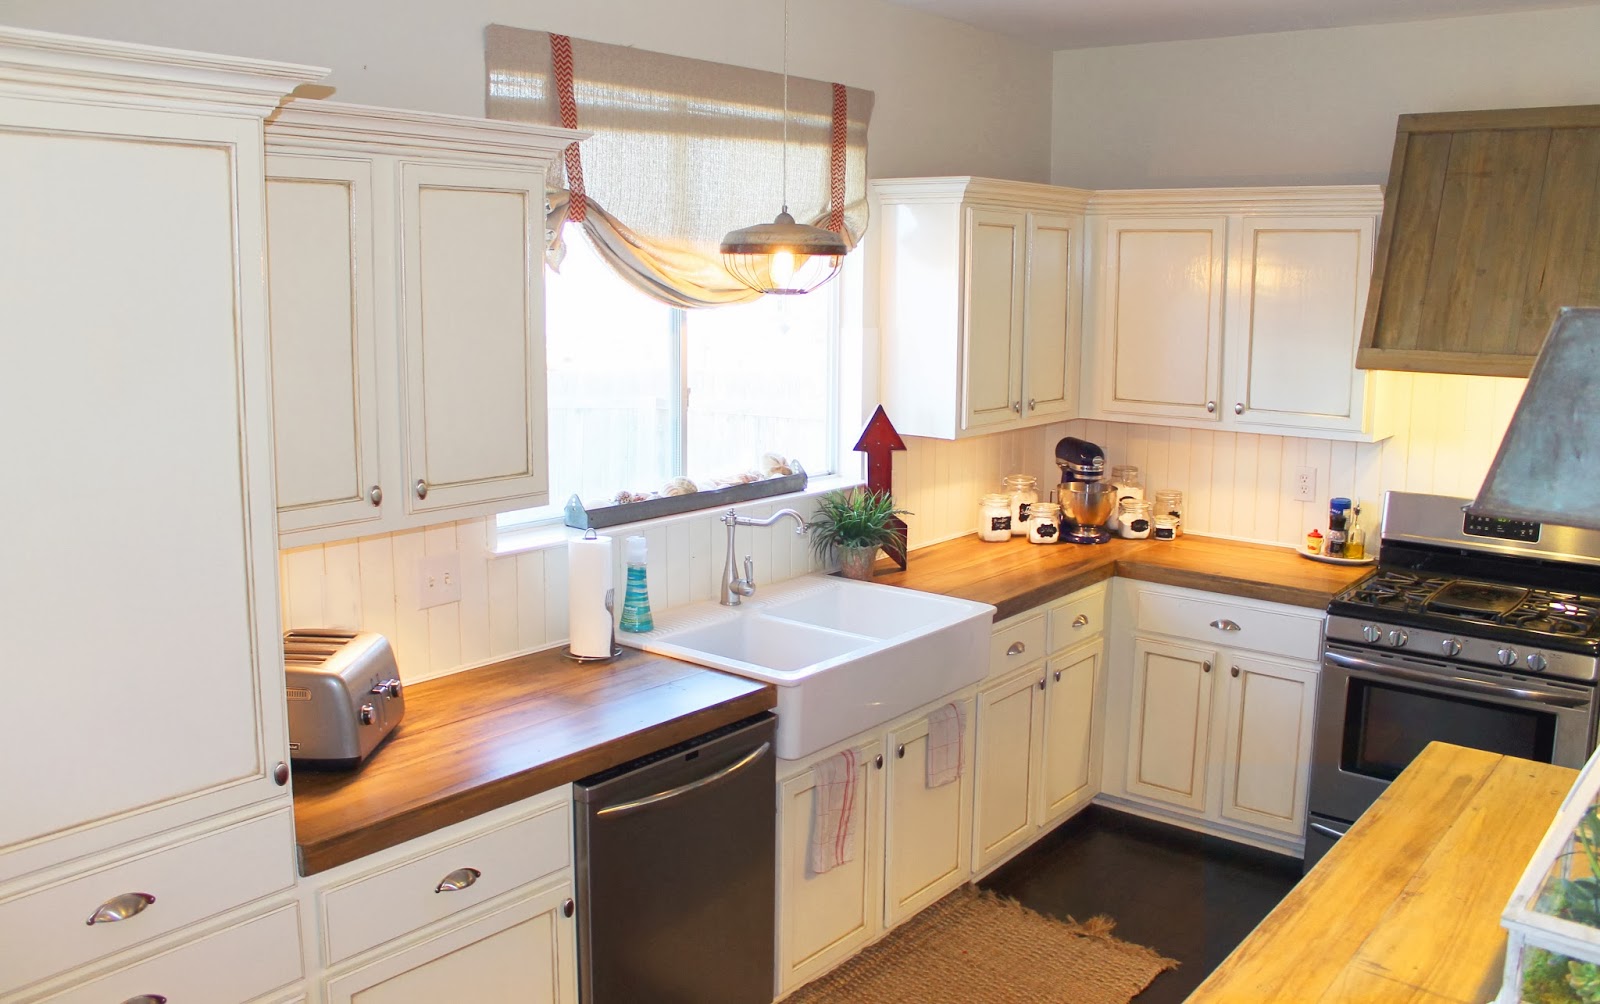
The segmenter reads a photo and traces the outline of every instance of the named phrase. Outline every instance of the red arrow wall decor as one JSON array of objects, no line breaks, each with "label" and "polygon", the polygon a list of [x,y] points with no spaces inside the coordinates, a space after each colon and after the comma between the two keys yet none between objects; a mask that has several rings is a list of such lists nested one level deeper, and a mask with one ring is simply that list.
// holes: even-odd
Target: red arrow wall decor
[{"label": "red arrow wall decor", "polygon": [[[867,454],[867,489],[872,492],[886,492],[892,494],[892,452],[905,451],[907,447],[893,426],[883,407],[879,405],[867,423],[853,451]],[[884,547],[885,551],[904,571],[907,567],[906,543],[907,526],[903,520],[896,518],[891,523],[900,531],[900,544],[896,547]]]}]

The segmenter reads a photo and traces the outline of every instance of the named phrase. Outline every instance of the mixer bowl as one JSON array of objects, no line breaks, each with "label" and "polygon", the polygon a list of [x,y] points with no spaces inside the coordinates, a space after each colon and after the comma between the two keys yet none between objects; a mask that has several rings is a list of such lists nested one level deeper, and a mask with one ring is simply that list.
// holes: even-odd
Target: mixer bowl
[{"label": "mixer bowl", "polygon": [[1117,498],[1115,484],[1098,481],[1074,481],[1061,483],[1059,495],[1064,514],[1067,519],[1081,527],[1099,527],[1104,525],[1110,517]]}]

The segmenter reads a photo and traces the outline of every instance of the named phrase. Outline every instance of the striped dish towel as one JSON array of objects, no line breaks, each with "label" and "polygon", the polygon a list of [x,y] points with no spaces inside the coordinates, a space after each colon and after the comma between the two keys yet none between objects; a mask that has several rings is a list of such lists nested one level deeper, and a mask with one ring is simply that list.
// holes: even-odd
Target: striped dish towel
[{"label": "striped dish towel", "polygon": [[935,710],[928,717],[926,769],[926,784],[930,789],[953,782],[960,777],[963,769],[962,737],[964,733],[965,710],[959,703],[949,703]]},{"label": "striped dish towel", "polygon": [[810,872],[819,875],[853,859],[857,809],[857,755],[855,749],[848,749],[814,766],[815,778],[812,829],[809,851]]}]

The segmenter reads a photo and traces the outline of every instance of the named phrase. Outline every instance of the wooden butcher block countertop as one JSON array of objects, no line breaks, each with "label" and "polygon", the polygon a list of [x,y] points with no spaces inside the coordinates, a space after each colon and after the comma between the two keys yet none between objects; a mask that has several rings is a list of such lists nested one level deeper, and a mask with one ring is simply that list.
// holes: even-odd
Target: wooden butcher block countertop
[{"label": "wooden butcher block countertop", "polygon": [[623,655],[608,663],[576,664],[557,651],[545,651],[407,687],[405,720],[357,772],[294,772],[294,810],[301,875],[313,874],[620,764],[775,707],[777,693],[773,686],[626,648]]},{"label": "wooden butcher block countertop", "polygon": [[1514,887],[1578,774],[1574,770],[1436,742],[1429,745],[1318,864],[1188,999],[1188,1004],[1350,1004],[1381,1001],[1387,1004],[1481,1004],[1494,998],[1502,978],[1506,934],[1498,921]]},{"label": "wooden butcher block countertop", "polygon": [[996,606],[998,621],[1115,576],[1273,602],[1316,608],[1325,607],[1334,595],[1371,572],[1370,566],[1332,565],[1300,557],[1293,549],[1187,535],[1173,541],[1114,539],[1102,545],[1032,545],[1023,537],[992,544],[971,535],[911,552],[905,572],[884,559],[879,561],[874,581],[989,603]]}]

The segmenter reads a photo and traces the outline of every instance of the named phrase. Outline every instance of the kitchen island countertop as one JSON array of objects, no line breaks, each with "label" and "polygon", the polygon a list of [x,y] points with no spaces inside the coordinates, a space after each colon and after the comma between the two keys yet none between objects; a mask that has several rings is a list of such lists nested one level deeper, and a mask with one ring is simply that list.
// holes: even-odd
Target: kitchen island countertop
[{"label": "kitchen island countertop", "polygon": [[1506,936],[1498,921],[1515,885],[1576,777],[1576,770],[1435,742],[1425,749],[1321,861],[1197,989],[1187,1004],[1241,1004],[1245,1002],[1417,1002],[1421,1004],[1478,1004],[1493,999],[1501,982]]},{"label": "kitchen island countertop", "polygon": [[1255,544],[1189,535],[1171,541],[1114,539],[1102,545],[1033,545],[1021,536],[1001,543],[982,542],[974,534],[911,552],[906,571],[883,558],[878,562],[873,581],[989,603],[996,606],[998,621],[1115,576],[1273,602],[1317,608],[1325,607],[1334,595],[1371,572],[1371,567],[1327,564],[1300,557],[1292,548]]}]

